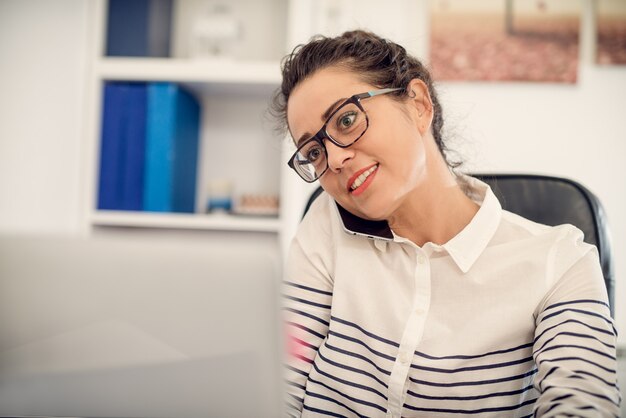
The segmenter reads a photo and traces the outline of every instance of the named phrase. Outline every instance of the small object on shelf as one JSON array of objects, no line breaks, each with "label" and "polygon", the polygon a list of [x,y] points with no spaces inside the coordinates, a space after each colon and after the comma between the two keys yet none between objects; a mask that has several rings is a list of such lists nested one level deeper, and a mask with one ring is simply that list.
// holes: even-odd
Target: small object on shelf
[{"label": "small object on shelf", "polygon": [[225,4],[218,4],[213,6],[211,10],[197,17],[194,23],[191,31],[190,54],[192,58],[208,58],[210,59],[230,57],[229,51],[231,44],[239,38],[240,32],[240,27],[239,23]]},{"label": "small object on shelf", "polygon": [[106,56],[143,57],[168,57],[170,53],[170,35],[172,15],[172,0],[109,0],[108,4],[107,35]]},{"label": "small object on shelf", "polygon": [[279,197],[276,195],[250,194],[244,194],[239,197],[233,210],[233,213],[239,215],[255,215],[278,216],[279,210]]},{"label": "small object on shelf", "polygon": [[230,212],[232,209],[232,184],[229,180],[223,179],[210,180],[208,187],[209,191],[209,196],[207,202],[207,212]]}]

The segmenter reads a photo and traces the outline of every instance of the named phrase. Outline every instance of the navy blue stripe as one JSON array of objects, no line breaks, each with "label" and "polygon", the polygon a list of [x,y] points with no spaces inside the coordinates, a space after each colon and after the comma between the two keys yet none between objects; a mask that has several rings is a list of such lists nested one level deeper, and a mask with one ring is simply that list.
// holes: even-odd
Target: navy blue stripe
[{"label": "navy blue stripe", "polygon": [[395,361],[395,357],[391,356],[375,350],[370,347],[365,343],[353,337],[350,337],[346,335],[329,330],[329,335],[344,339],[360,345],[364,347],[373,354],[377,356],[391,361]]},{"label": "navy blue stripe", "polygon": [[414,351],[416,355],[432,360],[437,360],[460,359],[474,359],[499,354],[508,353],[522,349],[528,348],[533,346],[533,343],[526,343],[519,346],[511,348],[494,351],[482,354],[472,355],[452,355],[439,357],[430,355],[418,351]]},{"label": "navy blue stripe", "polygon": [[532,376],[537,373],[538,369],[534,369],[526,373],[519,375],[495,379],[484,380],[474,381],[469,381],[449,383],[440,383],[420,380],[410,377],[409,376],[409,380],[414,383],[421,384],[429,386],[442,387],[472,386],[491,384],[504,382],[522,379]]},{"label": "navy blue stripe", "polygon": [[588,391],[576,387],[554,386],[548,386],[545,391],[547,392],[549,390],[554,388],[564,390],[562,389],[568,390],[572,390],[584,393],[591,396],[601,399],[602,399],[614,405],[619,407],[619,403],[616,402],[610,398],[604,395],[598,394]]},{"label": "navy blue stripe", "polygon": [[[551,403],[553,403],[551,406],[542,413],[543,416],[555,408],[561,405],[560,401],[566,399],[567,399],[573,396],[572,394],[566,394],[557,397],[549,401]],[[555,403],[552,402],[557,402]]]},{"label": "navy blue stripe", "polygon": [[549,376],[554,372],[560,368],[561,367],[555,366],[555,367],[551,368],[548,373],[546,373],[545,377],[544,375],[544,379],[545,379]]},{"label": "navy blue stripe", "polygon": [[297,302],[313,306],[325,309],[331,309],[330,305],[323,304],[299,298],[293,296],[285,295],[283,293],[282,297],[286,299],[292,300]]},{"label": "navy blue stripe", "polygon": [[575,409],[586,410],[596,410],[598,409],[594,407],[596,406],[589,405],[589,406],[578,407]]},{"label": "navy blue stripe", "polygon": [[586,363],[591,364],[608,372],[611,373],[615,374],[616,372],[615,370],[607,368],[599,364],[580,357],[559,357],[561,358],[549,359],[545,359],[540,361],[539,365],[543,364],[544,362],[563,361],[567,361],[572,360],[581,361]]},{"label": "navy blue stripe", "polygon": [[586,303],[593,303],[602,305],[609,309],[610,309],[609,305],[606,302],[597,300],[585,299],[580,299],[582,300],[577,300],[561,302],[553,304],[547,307],[543,310],[544,312],[550,309],[561,306],[573,304]]},{"label": "navy blue stripe", "polygon": [[364,329],[360,326],[355,323],[338,318],[334,316],[331,316],[331,321],[335,321],[342,324],[352,327],[360,331],[364,334],[372,338],[382,342],[399,348],[399,344],[395,342],[372,333]]},{"label": "navy blue stripe", "polygon": [[573,372],[577,374],[580,374],[589,376],[594,378],[609,386],[616,388],[618,388],[618,384],[609,382],[608,381],[590,372],[583,370],[574,370]]},{"label": "navy blue stripe", "polygon": [[343,384],[367,391],[371,392],[381,397],[387,402],[387,397],[382,393],[370,387],[345,380],[326,372],[319,369],[318,365],[314,361],[313,367],[318,373],[324,376]]},{"label": "navy blue stripe", "polygon": [[583,310],[579,309],[574,309],[569,308],[546,315],[539,322],[539,324],[548,319],[566,312],[573,312],[596,317],[601,319],[609,325],[613,326],[612,322],[604,316],[600,314],[593,312]]},{"label": "navy blue stripe", "polygon": [[301,403],[305,402],[304,401],[304,399],[297,396],[297,395],[290,393],[287,394],[289,395]]},{"label": "navy blue stripe", "polygon": [[319,322],[328,327],[329,326],[329,322],[315,316],[311,314],[304,312],[291,308],[284,308],[285,310],[304,316]]},{"label": "navy blue stripe", "polygon": [[434,396],[418,394],[410,390],[407,391],[408,394],[414,397],[423,399],[434,400],[442,400],[463,401],[467,401],[483,399],[494,397],[502,397],[516,395],[521,394],[533,389],[534,385],[529,385],[524,388],[512,391],[502,392],[496,392],[483,395],[465,396]]},{"label": "navy blue stripe", "polygon": [[289,365],[285,365],[286,368],[292,371],[302,375],[308,378],[309,374],[306,372]]},{"label": "navy blue stripe", "polygon": [[410,367],[415,369],[433,372],[445,373],[449,373],[449,374],[469,371],[486,370],[507,367],[514,365],[519,365],[533,360],[533,356],[521,359],[507,362],[491,364],[479,366],[473,366],[463,367],[455,369],[448,369],[436,368],[411,364]]},{"label": "navy blue stripe", "polygon": [[562,344],[560,345],[556,345],[548,347],[538,351],[535,355],[556,349],[563,348],[574,348],[586,350],[597,354],[612,360],[617,361],[616,357],[610,355],[602,352],[598,350],[587,347],[577,345],[567,344]]},{"label": "navy blue stripe", "polygon": [[[415,355],[429,359],[434,360],[463,359],[472,359],[484,357],[492,355],[508,353],[522,349],[531,347],[534,343],[526,343],[515,347],[499,350],[486,353],[473,355],[458,355],[438,356],[434,356],[417,351],[415,351]],[[357,324],[331,315],[331,320],[354,328],[366,335],[377,340],[395,347],[399,347],[399,344],[391,340],[381,337],[366,330]]]},{"label": "navy blue stripe", "polygon": [[300,339],[292,336],[293,337],[289,337],[294,340],[300,344],[305,346],[316,351],[318,350],[318,347]]},{"label": "navy blue stripe", "polygon": [[294,283],[289,281],[283,281],[284,284],[313,292],[330,296],[334,295],[333,294],[332,292],[316,289],[311,287],[299,284]]},{"label": "navy blue stripe", "polygon": [[542,392],[543,390],[541,385],[545,382],[547,378],[557,370],[561,368],[557,366],[554,366],[549,370],[539,384],[539,387]]},{"label": "navy blue stripe", "polygon": [[298,354],[292,354],[292,357],[294,357],[306,362],[312,364],[314,360],[302,355]]},{"label": "navy blue stripe", "polygon": [[392,373],[380,367],[376,364],[370,359],[357,353],[351,352],[332,345],[325,341],[324,344],[328,349],[362,360],[370,364],[380,372],[385,374],[389,376]]},{"label": "navy blue stripe", "polygon": [[305,386],[294,382],[289,380],[285,380],[285,383],[303,390],[305,389]]},{"label": "navy blue stripe", "polygon": [[411,406],[407,404],[403,405],[408,408],[416,411],[433,412],[443,413],[462,414],[476,414],[490,412],[498,412],[516,410],[535,403],[537,399],[531,399],[517,405],[499,407],[478,409],[476,410],[454,409],[423,408]]},{"label": "navy blue stripe", "polygon": [[571,336],[581,338],[592,339],[611,349],[616,349],[615,345],[608,344],[600,340],[596,337],[591,335],[563,331],[556,334],[552,337],[544,342],[541,347],[534,352],[533,351],[533,355],[540,350],[547,344],[555,339],[559,336],[565,335],[566,336]]},{"label": "navy blue stripe", "polygon": [[553,409],[561,405],[561,403],[557,403],[559,402],[556,403],[551,405],[548,409],[544,411],[542,415],[544,415],[551,411]]},{"label": "navy blue stripe", "polygon": [[314,397],[330,402],[335,403],[335,404],[340,406],[349,411],[360,418],[364,418],[366,417],[358,413],[353,409],[351,408],[339,401],[330,397],[312,392],[308,391],[304,392],[309,396]]},{"label": "navy blue stripe", "polygon": [[305,331],[323,340],[325,338],[322,334],[315,331],[305,326],[291,321],[287,321],[287,324],[296,327]]},{"label": "navy blue stripe", "polygon": [[292,409],[290,410],[286,410],[285,412],[289,418],[297,418],[301,415],[300,411],[301,413],[300,409],[295,406],[290,404],[291,403],[286,402],[286,405]]},{"label": "navy blue stripe", "polygon": [[572,397],[574,395],[570,394],[566,394],[557,397],[549,401],[551,402],[555,402],[567,399]]},{"label": "navy blue stripe", "polygon": [[324,415],[332,416],[340,418],[349,418],[345,416],[340,414],[322,410],[317,408],[307,406],[306,404],[303,404],[303,409],[309,410],[309,411]]},{"label": "navy blue stripe", "polygon": [[300,417],[301,413],[301,404],[297,406],[290,404],[288,398],[285,402],[285,405],[291,409],[289,410],[285,410],[285,413],[289,415],[288,416],[292,418],[296,418]]},{"label": "navy blue stripe", "polygon": [[311,382],[320,385],[329,390],[338,394],[343,397],[352,401],[353,402],[357,403],[377,409],[385,413],[387,409],[375,403],[356,398],[345,394],[336,389],[331,387],[320,381],[314,379],[310,379]]},{"label": "navy blue stripe", "polygon": [[561,326],[567,323],[576,323],[584,326],[588,328],[601,333],[606,334],[613,337],[614,335],[613,333],[604,329],[591,326],[581,321],[573,319],[569,319],[559,323],[543,330],[541,334],[534,339],[535,343],[541,338],[542,338],[545,333],[553,329]]},{"label": "navy blue stripe", "polygon": [[368,372],[349,366],[331,360],[323,355],[320,350],[318,355],[323,361],[330,365],[346,370],[369,377],[373,379],[381,385],[387,389],[388,389],[388,385],[378,378],[372,374]]}]

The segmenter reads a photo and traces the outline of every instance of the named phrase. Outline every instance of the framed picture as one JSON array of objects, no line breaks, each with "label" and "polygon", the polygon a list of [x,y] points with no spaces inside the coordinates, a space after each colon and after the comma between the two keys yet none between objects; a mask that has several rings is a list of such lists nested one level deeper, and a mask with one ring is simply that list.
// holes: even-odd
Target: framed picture
[{"label": "framed picture", "polygon": [[436,80],[479,81],[518,81],[576,83],[578,70],[580,21],[581,5],[579,0],[430,0],[431,23],[430,62]]},{"label": "framed picture", "polygon": [[603,65],[622,65],[626,64],[626,0],[598,0],[596,4],[596,55],[597,63]]}]

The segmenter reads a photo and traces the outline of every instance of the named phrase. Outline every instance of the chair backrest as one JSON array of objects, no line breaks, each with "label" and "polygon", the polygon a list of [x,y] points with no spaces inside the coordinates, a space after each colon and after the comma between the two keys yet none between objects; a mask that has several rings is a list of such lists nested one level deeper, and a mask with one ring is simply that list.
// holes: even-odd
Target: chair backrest
[{"label": "chair backrest", "polygon": [[[611,315],[614,316],[614,274],[610,236],[605,212],[600,201],[594,194],[581,184],[572,180],[556,177],[538,175],[518,174],[471,174],[475,177],[489,184],[504,209],[536,222],[552,226],[569,223],[584,231],[584,241],[598,247],[600,261],[610,304]],[[321,186],[314,191],[306,205],[304,213],[306,213],[312,203],[322,191]]]}]

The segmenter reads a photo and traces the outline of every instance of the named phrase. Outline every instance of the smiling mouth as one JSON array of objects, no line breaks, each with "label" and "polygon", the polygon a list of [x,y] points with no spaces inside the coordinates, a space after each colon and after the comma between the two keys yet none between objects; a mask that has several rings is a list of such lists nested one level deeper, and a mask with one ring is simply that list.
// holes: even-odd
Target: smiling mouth
[{"label": "smiling mouth", "polygon": [[368,177],[378,169],[378,164],[376,164],[363,172],[353,181],[349,188],[349,191],[353,191],[359,188],[366,181]]}]

